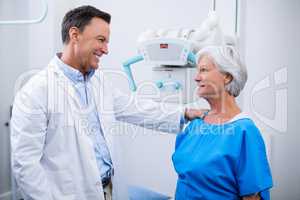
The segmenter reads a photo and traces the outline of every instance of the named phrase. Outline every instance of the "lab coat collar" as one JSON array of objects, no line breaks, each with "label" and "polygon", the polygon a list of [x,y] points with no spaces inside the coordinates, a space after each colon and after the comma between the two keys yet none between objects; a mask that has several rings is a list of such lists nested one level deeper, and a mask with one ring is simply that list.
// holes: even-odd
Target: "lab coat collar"
[{"label": "lab coat collar", "polygon": [[63,72],[69,79],[75,83],[75,84],[79,82],[83,82],[86,77],[86,81],[89,81],[93,75],[94,75],[95,71],[94,69],[90,69],[90,71],[85,75],[84,75],[77,69],[65,63],[60,59],[62,55],[62,53],[58,53],[54,56],[53,60]]}]

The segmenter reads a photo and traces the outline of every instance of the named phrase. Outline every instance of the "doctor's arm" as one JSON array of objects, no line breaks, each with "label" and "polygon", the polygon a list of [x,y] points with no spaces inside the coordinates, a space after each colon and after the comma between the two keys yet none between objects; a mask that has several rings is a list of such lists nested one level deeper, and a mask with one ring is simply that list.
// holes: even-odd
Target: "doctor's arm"
[{"label": "doctor's arm", "polygon": [[44,92],[37,93],[31,88],[25,86],[26,88],[17,94],[14,104],[11,122],[11,143],[12,151],[11,149],[12,161],[12,170],[18,186],[24,199],[27,200],[35,200],[39,199],[48,200],[52,200],[51,189],[49,186],[47,178],[43,168],[40,163],[43,156],[43,151],[47,128],[47,118],[45,109],[41,102],[42,102],[41,98],[46,98],[38,96]]},{"label": "doctor's arm", "polygon": [[186,109],[181,106],[177,104],[157,103],[150,99],[140,98],[135,95],[126,95],[116,90],[114,94],[114,107],[115,115],[117,120],[122,121],[144,127],[144,128],[153,129],[159,131],[171,133],[179,133],[181,130],[186,120],[191,120],[202,115],[203,112],[200,110],[190,109]]}]

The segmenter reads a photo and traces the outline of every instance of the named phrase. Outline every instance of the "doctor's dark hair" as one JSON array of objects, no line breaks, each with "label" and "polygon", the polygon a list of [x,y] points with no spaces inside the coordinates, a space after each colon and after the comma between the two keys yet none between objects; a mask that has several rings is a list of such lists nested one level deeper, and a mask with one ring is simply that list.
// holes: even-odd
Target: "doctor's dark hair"
[{"label": "doctor's dark hair", "polygon": [[111,15],[92,6],[82,6],[71,10],[67,12],[63,19],[61,27],[61,31],[62,41],[65,45],[66,44],[68,43],[70,39],[69,36],[69,32],[70,28],[75,27],[77,27],[80,31],[81,32],[84,30],[85,26],[89,24],[91,20],[95,17],[100,18],[109,24],[111,20]]}]

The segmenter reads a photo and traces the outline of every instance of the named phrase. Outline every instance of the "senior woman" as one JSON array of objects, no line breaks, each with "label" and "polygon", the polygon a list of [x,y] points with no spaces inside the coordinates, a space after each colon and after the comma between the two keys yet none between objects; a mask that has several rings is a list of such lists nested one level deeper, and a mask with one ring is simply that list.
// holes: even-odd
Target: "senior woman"
[{"label": "senior woman", "polygon": [[210,105],[210,110],[200,119],[196,119],[191,122],[182,133],[177,136],[175,150],[172,158],[175,169],[178,174],[178,178],[176,192],[176,200],[251,200],[262,199],[266,200],[270,199],[269,190],[272,186],[272,178],[266,154],[265,146],[260,132],[253,121],[244,113],[241,110],[236,103],[235,98],[239,95],[245,84],[247,79],[247,73],[246,69],[240,60],[238,52],[232,46],[211,46],[203,48],[197,55],[198,71],[195,80],[198,86],[197,90],[197,94],[201,97],[207,100]]}]

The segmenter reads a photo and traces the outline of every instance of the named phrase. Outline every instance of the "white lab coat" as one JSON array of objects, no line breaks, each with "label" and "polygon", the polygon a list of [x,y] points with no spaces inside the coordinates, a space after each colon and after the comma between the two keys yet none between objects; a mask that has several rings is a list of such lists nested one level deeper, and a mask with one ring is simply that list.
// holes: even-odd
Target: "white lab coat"
[{"label": "white lab coat", "polygon": [[[81,112],[77,112],[78,98],[70,81],[59,68],[53,60],[49,66],[30,79],[26,85],[19,91],[15,98],[11,123],[12,169],[21,193],[25,200],[29,199],[40,200],[104,200],[102,184],[97,166],[92,142],[88,136],[87,128]],[[174,107],[172,113],[162,112],[158,104],[145,99],[141,104],[144,110],[140,110],[132,103],[128,105],[128,97],[120,93],[114,94],[110,85],[102,82],[104,74],[98,69],[92,79],[93,93],[103,131],[113,162],[115,173],[112,179],[113,185],[113,200],[124,200],[128,199],[126,182],[121,162],[131,162],[127,160],[122,160],[120,145],[113,139],[121,135],[117,127],[116,119],[121,120],[157,130],[176,133],[180,131],[180,119],[181,113],[180,109]]]}]

